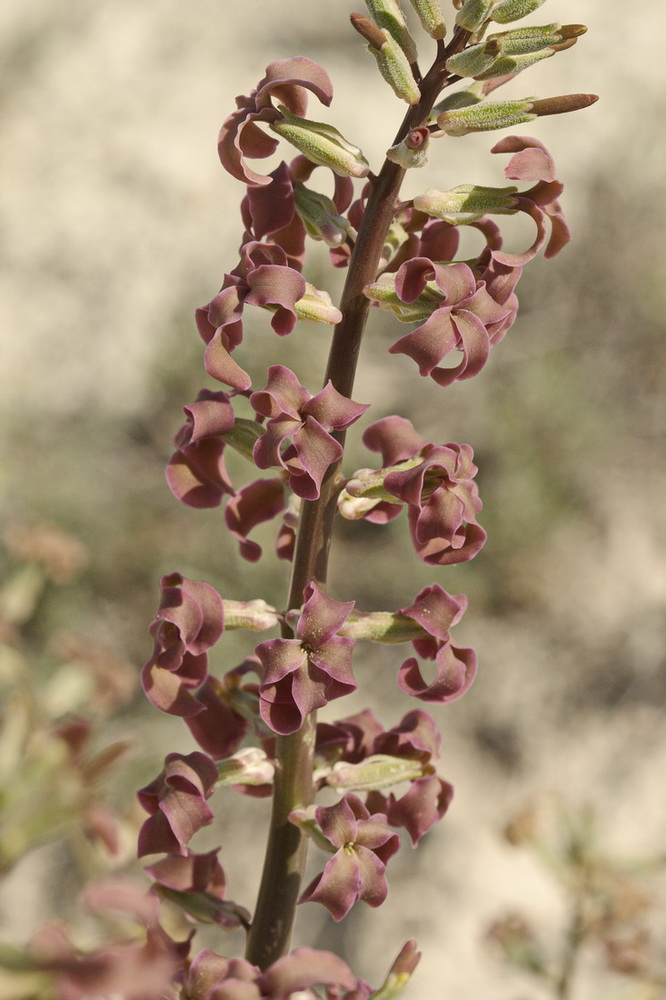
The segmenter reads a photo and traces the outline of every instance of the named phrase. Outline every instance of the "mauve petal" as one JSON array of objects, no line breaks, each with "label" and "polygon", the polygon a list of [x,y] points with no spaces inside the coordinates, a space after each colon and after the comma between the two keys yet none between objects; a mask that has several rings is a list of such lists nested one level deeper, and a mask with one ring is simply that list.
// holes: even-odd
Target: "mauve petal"
[{"label": "mauve petal", "polygon": [[[187,689],[178,673],[160,668],[150,661],[142,668],[141,681],[144,692],[153,705],[163,712],[185,718],[196,714],[202,710],[202,706],[197,700]],[[207,662],[206,654],[202,654],[199,659]],[[205,679],[206,671],[202,671],[201,682]]]},{"label": "mauve petal", "polygon": [[309,392],[300,383],[296,375],[288,368],[282,365],[274,365],[269,367],[267,384],[264,390],[253,392],[250,397],[250,402],[254,410],[262,416],[272,419],[284,415],[300,422],[301,418],[300,410],[311,397]]},{"label": "mauve petal", "polygon": [[159,883],[179,891],[209,892],[221,899],[224,898],[225,882],[224,872],[218,860],[218,848],[209,852],[200,854],[190,852],[187,856],[171,855],[144,869]]},{"label": "mauve petal", "polygon": [[187,977],[187,992],[196,998],[208,998],[210,991],[226,977],[230,963],[228,959],[218,955],[210,950],[206,949],[195,955],[191,962]]},{"label": "mauve petal", "polygon": [[292,434],[293,446],[304,474],[290,475],[290,485],[294,493],[304,499],[313,500],[318,499],[323,478],[331,465],[342,457],[343,448],[312,416],[306,416],[305,423]]},{"label": "mauve petal", "polygon": [[426,257],[435,262],[447,262],[452,261],[456,254],[459,244],[459,228],[441,220],[430,220],[422,230],[419,247],[419,256]]},{"label": "mauve petal", "polygon": [[249,727],[249,722],[231,710],[225,701],[217,692],[215,682],[209,677],[196,693],[196,700],[201,707],[197,713],[185,717],[185,722],[198,745],[214,760],[221,760],[233,754],[241,744]]},{"label": "mauve petal", "polygon": [[484,545],[488,535],[481,526],[475,523],[469,523],[460,528],[456,534],[455,547],[446,538],[433,538],[425,542],[420,542],[416,536],[416,524],[419,513],[410,507],[408,514],[410,534],[415,551],[418,557],[427,564],[435,566],[454,565],[471,560],[480,550]]},{"label": "mauve petal", "polygon": [[297,318],[293,306],[306,292],[305,280],[299,272],[289,267],[268,264],[259,266],[248,275],[248,283],[250,290],[245,298],[246,303],[262,307],[278,307],[272,321],[273,330],[280,335],[285,335],[291,332],[296,324]]},{"label": "mauve petal", "polygon": [[270,184],[260,187],[248,187],[246,199],[251,221],[251,227],[256,238],[261,239],[282,229],[292,222],[295,212],[292,180],[288,165],[283,161],[270,175],[271,179]]},{"label": "mauve petal", "polygon": [[203,438],[223,434],[234,428],[235,418],[232,405],[227,394],[223,392],[204,389],[199,394],[195,402],[182,408],[187,418],[187,438],[178,442],[181,447],[197,443]]},{"label": "mauve petal", "polygon": [[460,621],[467,607],[467,598],[463,595],[454,597],[446,592],[439,584],[432,584],[421,591],[410,606],[399,610],[401,614],[412,619],[422,626],[431,635],[442,640],[447,640],[449,629]]},{"label": "mauve petal", "polygon": [[356,640],[339,637],[334,637],[322,647],[309,655],[309,662],[324,675],[326,702],[331,701],[350,693],[356,689],[357,685],[352,671],[351,652]]},{"label": "mauve petal", "polygon": [[183,595],[196,602],[202,613],[202,623],[195,639],[188,642],[187,647],[188,651],[196,655],[208,649],[218,641],[224,629],[224,611],[222,599],[216,590],[210,585],[204,581],[197,581],[184,578],[182,584]]},{"label": "mauve petal", "polygon": [[524,181],[541,180],[551,181],[555,179],[555,165],[552,157],[542,142],[536,139],[529,137],[511,135],[504,138],[491,148],[491,153],[514,153],[504,172],[507,179],[515,179]]},{"label": "mauve petal", "polygon": [[149,817],[144,823],[139,830],[137,845],[137,856],[141,858],[148,854],[166,853],[173,854],[179,852],[186,853],[186,849],[182,846],[172,830],[166,818],[161,811]]},{"label": "mauve petal", "polygon": [[345,991],[357,987],[357,979],[343,960],[329,952],[314,950],[306,947],[302,947],[279,959],[266,971],[261,981],[262,987],[266,995],[284,998],[290,997],[295,991],[302,990],[317,984],[341,986]]},{"label": "mauve petal", "polygon": [[426,543],[432,539],[445,539],[455,546],[454,535],[460,529],[463,520],[464,506],[460,499],[449,489],[442,487],[435,491],[421,509],[416,522],[415,537],[420,544]]},{"label": "mauve petal", "polygon": [[395,290],[401,300],[406,303],[413,303],[423,291],[428,281],[434,280],[435,272],[435,267],[429,258],[421,256],[412,258],[401,265],[396,274],[395,283]]},{"label": "mauve petal", "polygon": [[543,210],[527,197],[517,196],[516,199],[518,210],[530,215],[537,227],[537,235],[532,246],[522,253],[518,254],[510,254],[497,250],[492,251],[493,258],[502,264],[510,266],[521,267],[533,259],[546,241],[546,227],[545,222],[546,216]]},{"label": "mauve petal", "polygon": [[249,374],[242,369],[229,353],[229,342],[224,330],[220,329],[215,334],[208,344],[204,353],[204,366],[206,371],[212,378],[240,391],[245,391],[249,389],[252,383]]},{"label": "mauve petal", "polygon": [[260,692],[260,713],[263,720],[270,729],[281,735],[288,735],[300,729],[307,713],[310,709],[307,704],[302,708],[297,703],[292,691],[294,675],[289,675],[276,685]]},{"label": "mauve petal", "polygon": [[388,821],[394,826],[403,826],[407,831],[414,847],[420,839],[446,812],[453,798],[453,788],[450,784],[433,775],[414,780],[408,790],[398,801],[392,796],[388,806]]},{"label": "mauve petal", "polygon": [[297,56],[272,62],[266,67],[265,75],[257,86],[255,93],[258,107],[265,105],[269,97],[274,97],[278,102],[286,105],[295,114],[303,118],[307,109],[308,91],[312,92],[326,107],[330,105],[333,95],[331,79],[323,68],[306,57]]},{"label": "mauve petal", "polygon": [[283,510],[285,506],[283,483],[281,479],[259,479],[244,487],[229,500],[225,510],[225,520],[230,533],[240,542],[241,554],[247,561],[255,562],[261,557],[262,549],[257,543],[248,541],[247,536],[251,530],[259,524],[270,520]]},{"label": "mauve petal", "polygon": [[358,899],[361,886],[359,868],[356,857],[341,850],[326,864],[323,872],[314,879],[304,891],[299,899],[299,903],[310,902],[318,902],[325,906],[336,922],[343,919]]},{"label": "mauve petal", "polygon": [[338,802],[331,806],[316,807],[315,818],[325,836],[335,848],[342,848],[346,844],[355,842],[357,831],[357,817],[352,805],[357,803],[361,805],[363,818],[369,815],[356,795],[347,795]]},{"label": "mauve petal", "polygon": [[288,468],[281,454],[281,447],[284,440],[294,434],[301,426],[301,421],[290,416],[276,417],[269,421],[265,431],[255,443],[253,449],[253,456],[255,464],[259,469],[265,469],[279,467]]},{"label": "mauve petal", "polygon": [[402,353],[413,359],[416,363],[422,376],[429,376],[437,365],[457,347],[459,339],[457,329],[452,321],[451,308],[444,306],[435,310],[427,320],[420,327],[396,341],[389,349],[390,354]]},{"label": "mauve petal", "polygon": [[339,602],[328,596],[313,582],[306,587],[303,594],[305,601],[296,630],[296,637],[302,642],[307,642],[311,649],[318,649],[332,637],[346,620],[355,605],[355,601],[347,602]]},{"label": "mauve petal", "polygon": [[394,756],[412,756],[415,752],[421,757],[434,758],[438,756],[442,738],[432,717],[427,712],[418,709],[410,711],[404,716],[400,723],[383,733],[377,735],[371,753],[382,753]]},{"label": "mauve petal", "polygon": [[[384,902],[388,894],[388,886],[385,875],[385,865],[375,852],[359,845],[354,851],[356,858],[361,885],[358,898],[372,907],[378,907]],[[396,851],[399,846],[399,837],[396,833],[392,835],[397,841]]]},{"label": "mauve petal", "polygon": [[490,350],[490,339],[485,326],[481,320],[471,312],[458,308],[452,316],[452,324],[457,333],[457,348],[463,352],[463,358],[459,365],[452,368],[435,368],[429,373],[435,382],[441,386],[451,385],[455,381],[471,378],[480,372],[486,364]]},{"label": "mauve petal", "polygon": [[426,443],[425,439],[415,430],[411,422],[402,416],[390,416],[381,419],[370,425],[363,434],[362,441],[370,450],[381,453],[383,466],[390,466],[414,457]]},{"label": "mauve petal", "polygon": [[340,430],[349,426],[354,422],[369,408],[369,404],[360,404],[340,394],[329,380],[321,391],[305,403],[301,408],[301,413],[312,417],[320,424],[328,430]]},{"label": "mauve petal", "polygon": [[398,685],[404,692],[427,702],[436,703],[446,703],[460,698],[471,686],[476,674],[477,663],[475,651],[455,646],[450,640],[443,643],[437,655],[437,674],[432,683],[428,685],[423,679],[418,662],[415,658],[408,659],[401,665],[398,675]]},{"label": "mauve petal", "polygon": [[165,472],[167,483],[174,497],[189,506],[199,509],[207,509],[219,506],[225,494],[233,494],[233,487],[229,479],[224,461],[225,442],[218,439],[211,438],[202,441],[198,444],[184,447],[174,453],[169,460]]},{"label": "mauve petal", "polygon": [[273,685],[288,675],[298,670],[305,664],[307,656],[299,640],[290,640],[278,638],[262,642],[254,650],[264,669],[260,690],[268,686]]}]

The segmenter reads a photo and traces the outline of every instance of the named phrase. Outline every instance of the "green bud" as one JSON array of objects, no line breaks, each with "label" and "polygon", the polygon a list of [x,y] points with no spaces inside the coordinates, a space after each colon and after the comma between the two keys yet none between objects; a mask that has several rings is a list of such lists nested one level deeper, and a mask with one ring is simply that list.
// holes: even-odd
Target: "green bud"
[{"label": "green bud", "polygon": [[409,31],[403,14],[397,0],[365,0],[369,13],[379,27],[386,30],[402,51],[410,64],[416,62],[418,56],[415,42]]},{"label": "green bud", "polygon": [[444,39],[446,32],[446,28],[441,7],[439,0],[409,0],[420,20],[423,28],[433,39]]},{"label": "green bud", "polygon": [[298,319],[335,325],[342,321],[342,313],[333,304],[329,294],[325,290],[320,290],[306,281],[306,293],[293,306]]},{"label": "green bud", "polygon": [[517,74],[542,60],[550,57],[555,54],[555,48],[548,48],[538,51],[512,56],[505,56],[501,57],[494,62],[491,68],[477,75],[475,79],[482,80],[487,80],[511,74]]},{"label": "green bud", "polygon": [[428,636],[426,630],[414,620],[399,613],[387,612],[369,612],[353,611],[345,622],[336,633],[347,638],[362,639],[387,644],[403,643]]},{"label": "green bud", "polygon": [[403,781],[411,781],[422,777],[427,773],[434,773],[431,765],[424,765],[421,761],[395,757],[377,753],[356,764],[341,761],[333,765],[330,772],[326,777],[326,784],[342,792],[365,791],[377,790],[395,785]]},{"label": "green bud", "polygon": [[370,168],[359,147],[348,142],[337,129],[330,125],[305,119],[293,114],[282,104],[278,108],[283,118],[269,124],[270,129],[293,145],[312,162],[328,167],[339,176],[366,177]]},{"label": "green bud", "polygon": [[437,119],[437,124],[447,135],[456,136],[462,136],[472,132],[484,131],[516,126],[533,120],[537,115],[530,113],[532,99],[519,99],[494,102],[485,101],[471,107],[447,111],[439,115]]},{"label": "green bud", "polygon": [[308,188],[301,182],[295,182],[294,187],[294,197],[296,210],[308,234],[312,239],[324,241],[329,247],[336,247],[344,244],[349,235],[354,235],[354,231],[347,220],[337,213],[335,205],[332,200],[325,195]]},{"label": "green bud", "polygon": [[413,130],[399,143],[389,148],[386,155],[389,160],[406,169],[421,167],[427,162],[427,151],[429,143],[429,131],[426,126]]},{"label": "green bud", "polygon": [[431,189],[414,199],[414,207],[430,216],[446,221],[454,225],[468,224],[477,220],[488,214],[512,214],[517,210],[516,187],[496,188],[473,185],[461,185],[444,192]]},{"label": "green bud", "polygon": [[224,626],[226,630],[243,628],[252,631],[261,631],[275,627],[279,622],[279,616],[275,609],[269,605],[262,599],[243,601],[223,600],[224,614]]},{"label": "green bud", "polygon": [[463,77],[475,77],[493,65],[502,50],[499,43],[488,40],[469,47],[448,59],[446,63],[446,68],[450,73]]},{"label": "green bud", "polygon": [[560,44],[563,40],[560,27],[556,23],[542,26],[524,27],[503,32],[489,34],[487,40],[497,42],[501,48],[501,56],[507,56],[520,55],[538,51],[544,48]]},{"label": "green bud", "polygon": [[205,891],[197,891],[187,892],[173,889],[157,882],[153,889],[159,896],[176,904],[199,923],[223,925],[227,929],[236,928],[242,926],[247,929],[250,924],[250,914],[246,909],[231,901],[223,900],[217,896]]},{"label": "green bud", "polygon": [[428,284],[425,289],[413,303],[404,303],[398,296],[395,290],[395,276],[386,274],[381,276],[378,280],[365,286],[364,293],[369,299],[380,307],[393,313],[400,322],[422,322],[427,319],[443,300],[443,295],[434,284]]},{"label": "green bud", "polygon": [[456,15],[455,23],[460,27],[472,32],[478,30],[490,17],[495,0],[466,0]]},{"label": "green bud", "polygon": [[239,751],[231,757],[217,762],[218,782],[221,786],[238,785],[246,785],[255,786],[272,783],[275,769],[273,763],[269,761],[264,751],[257,747],[246,747]]},{"label": "green bud", "polygon": [[421,98],[421,92],[412,72],[410,64],[403,50],[387,30],[382,28],[381,32],[386,40],[379,50],[372,45],[368,45],[368,51],[375,57],[381,74],[397,96],[411,105],[417,104]]},{"label": "green bud", "polygon": [[522,18],[539,8],[546,0],[500,0],[493,9],[491,19],[498,23],[508,23]]},{"label": "green bud", "polygon": [[430,117],[433,121],[443,112],[460,108],[473,106],[481,102],[484,98],[482,84],[472,84],[463,90],[456,91],[446,97],[434,107]]}]

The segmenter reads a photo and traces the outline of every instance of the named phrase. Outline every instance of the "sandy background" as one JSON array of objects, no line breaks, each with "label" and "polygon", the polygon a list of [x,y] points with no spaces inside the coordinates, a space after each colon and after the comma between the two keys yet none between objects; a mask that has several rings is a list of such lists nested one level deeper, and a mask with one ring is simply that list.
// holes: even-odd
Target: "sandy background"
[{"label": "sandy background", "polygon": [[[486,940],[488,926],[511,910],[530,920],[553,966],[563,952],[570,898],[554,870],[502,838],[503,827],[515,813],[537,802],[548,837],[556,837],[555,801],[571,816],[588,804],[595,812],[599,852],[621,862],[664,857],[665,696],[666,513],[663,192],[666,159],[663,36],[666,18],[658,0],[640,3],[640,16],[619,0],[553,0],[530,21],[586,22],[590,31],[573,50],[541,64],[512,84],[512,96],[587,91],[602,95],[594,109],[523,127],[549,145],[567,188],[563,202],[576,240],[556,261],[532,263],[521,283],[521,319],[476,382],[439,394],[422,385],[406,358],[388,363],[381,323],[371,329],[355,397],[373,403],[394,392],[395,407],[435,440],[469,440],[477,454],[489,545],[471,566],[434,574],[417,565],[409,576],[381,536],[342,530],[332,578],[337,598],[399,607],[431,579],[470,597],[470,609],[455,638],[477,647],[482,669],[468,697],[436,713],[444,734],[443,774],[457,787],[454,807],[420,853],[405,848],[394,865],[390,901],[376,914],[363,908],[342,931],[310,907],[300,936],[344,949],[357,971],[375,983],[406,936],[417,936],[425,954],[409,996],[423,1000],[538,1000],[559,995],[542,981],[512,969]],[[245,566],[226,544],[218,513],[181,510],[163,485],[161,471],[184,404],[205,384],[191,311],[212,296],[237,257],[240,187],[222,172],[215,151],[216,132],[240,93],[249,93],[269,61],[301,53],[323,63],[332,77],[336,98],[327,116],[377,164],[403,113],[346,24],[350,2],[111,0],[4,0],[0,12],[0,235],[3,263],[0,279],[0,500],[7,525],[46,519],[73,533],[87,548],[90,566],[76,586],[44,602],[38,633],[64,625],[104,640],[138,668],[149,650],[145,632],[156,602],[158,575],[174,569],[215,583],[229,597],[251,597],[264,590],[279,605],[284,588],[281,566]],[[494,136],[451,141],[407,187],[407,193],[466,182],[500,184],[503,163],[487,154]],[[590,947],[582,956],[571,1000],[664,997],[664,987],[609,971],[600,948]],[[138,700],[115,725],[138,737],[137,784],[156,773],[164,750],[190,748],[184,733],[158,720]],[[25,860],[39,875],[32,894],[9,887],[4,922],[20,938],[39,916],[45,893],[58,897],[57,878],[41,855]],[[248,829],[235,814],[222,822],[223,862],[249,903],[257,864],[251,851],[232,862],[233,843],[244,844]],[[353,711],[381,686],[378,713],[389,726],[409,707],[393,694],[379,661],[369,656]],[[642,885],[655,904],[646,918],[651,927],[650,970],[663,968],[664,892],[661,874]],[[317,383],[324,363],[324,340],[308,331],[294,334],[286,347]]]}]

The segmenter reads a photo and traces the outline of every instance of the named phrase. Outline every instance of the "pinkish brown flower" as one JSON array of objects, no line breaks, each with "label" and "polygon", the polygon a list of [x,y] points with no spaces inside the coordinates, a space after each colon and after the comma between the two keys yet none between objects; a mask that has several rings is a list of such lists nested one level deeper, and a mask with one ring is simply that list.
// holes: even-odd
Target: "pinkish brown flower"
[{"label": "pinkish brown flower", "polygon": [[213,587],[202,581],[191,581],[175,573],[161,579],[161,597],[159,609],[149,631],[155,640],[152,655],[142,669],[141,679],[146,695],[156,707],[169,714],[188,716],[201,711],[201,705],[190,691],[203,685],[208,673],[207,650],[217,642],[224,629],[224,613],[222,600]]},{"label": "pinkish brown flower", "polygon": [[357,686],[352,672],[351,657],[354,640],[335,635],[354,606],[354,602],[343,603],[333,600],[312,583],[304,589],[305,603],[298,620],[294,639],[276,639],[263,642],[254,650],[265,670],[259,689],[261,716],[274,733],[286,734],[298,731],[306,715],[333,700],[354,691]]},{"label": "pinkish brown flower", "polygon": [[[268,419],[265,432],[254,445],[254,459],[258,468],[282,467],[288,472],[291,489],[301,498],[311,500],[319,498],[321,483],[329,467],[342,456],[343,448],[330,432],[343,430],[357,420],[368,407],[354,402],[337,392],[330,381],[316,396],[312,396],[291,370],[281,365],[273,365],[268,368],[268,383],[264,390],[251,393],[250,402],[259,415]],[[283,445],[288,438],[292,444]]]},{"label": "pinkish brown flower", "polygon": [[371,815],[357,795],[349,794],[333,806],[315,808],[315,819],[323,834],[336,851],[321,873],[313,880],[301,896],[299,902],[316,901],[325,906],[336,921],[341,920],[358,900],[362,900],[374,907],[381,905],[388,893],[385,871],[388,860],[400,847],[399,836],[388,829],[385,814]]},{"label": "pinkish brown flower", "polygon": [[141,805],[150,814],[140,830],[138,852],[139,857],[154,853],[188,855],[187,844],[197,831],[212,821],[213,815],[207,803],[215,788],[217,777],[217,769],[212,759],[197,751],[185,756],[175,753],[167,755],[164,768],[159,776],[137,793]]},{"label": "pinkish brown flower", "polygon": [[333,97],[332,85],[327,73],[319,66],[305,57],[296,57],[270,63],[263,78],[249,97],[241,96],[236,98],[237,110],[226,119],[220,131],[218,143],[218,151],[222,164],[231,175],[250,185],[265,185],[270,183],[270,178],[254,172],[246,163],[246,158],[264,158],[273,154],[278,146],[278,140],[266,134],[258,127],[258,123],[271,123],[281,118],[281,114],[273,104],[272,99],[283,105],[292,113],[302,117],[307,109],[308,91],[313,92],[325,106],[329,106]]}]

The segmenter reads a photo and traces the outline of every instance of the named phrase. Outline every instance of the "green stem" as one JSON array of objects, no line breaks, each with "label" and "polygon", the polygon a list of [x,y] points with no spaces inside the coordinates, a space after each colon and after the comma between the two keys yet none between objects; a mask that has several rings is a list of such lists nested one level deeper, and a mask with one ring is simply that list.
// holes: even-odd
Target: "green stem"
[{"label": "green stem", "polygon": [[[314,797],[312,778],[316,714],[312,712],[298,732],[278,738],[273,806],[264,865],[254,918],[248,937],[246,958],[263,970],[289,950],[307,848],[306,836],[287,819],[291,810],[309,805]],[[352,397],[357,362],[370,304],[362,289],[376,277],[386,237],[393,218],[405,170],[387,159],[374,182],[351,258],[340,305],[343,318],[334,331],[324,383],[330,379],[337,391],[348,398]],[[319,500],[303,502],[297,537],[287,609],[299,608],[303,602],[303,590],[309,582],[325,583],[336,502],[341,480],[341,460],[328,470],[323,482]],[[465,44],[468,33],[457,31],[446,49],[439,47],[438,57],[423,81],[421,101],[409,109],[394,142],[400,142],[411,130],[424,124],[446,81],[445,59]],[[334,436],[344,446],[345,432],[337,432]],[[285,626],[283,636],[291,639],[292,632]]]}]

